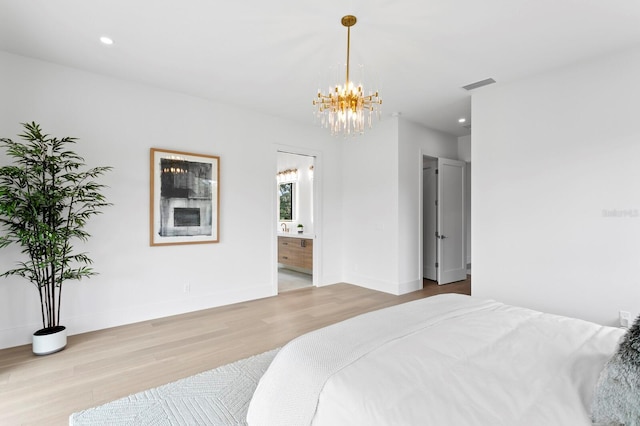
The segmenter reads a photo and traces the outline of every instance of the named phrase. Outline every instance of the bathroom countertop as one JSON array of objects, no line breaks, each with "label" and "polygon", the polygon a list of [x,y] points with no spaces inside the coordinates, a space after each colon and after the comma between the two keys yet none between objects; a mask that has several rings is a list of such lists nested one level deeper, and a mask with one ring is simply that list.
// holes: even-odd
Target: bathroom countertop
[{"label": "bathroom countertop", "polygon": [[285,233],[279,232],[278,235],[280,237],[288,237],[306,239],[314,239],[316,235],[312,234],[308,234],[306,233],[298,234],[297,231],[294,233]]}]

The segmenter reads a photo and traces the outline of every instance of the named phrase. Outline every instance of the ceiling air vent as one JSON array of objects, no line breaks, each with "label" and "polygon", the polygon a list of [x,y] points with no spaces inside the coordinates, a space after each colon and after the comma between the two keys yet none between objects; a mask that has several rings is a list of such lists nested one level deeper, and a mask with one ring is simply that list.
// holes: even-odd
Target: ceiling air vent
[{"label": "ceiling air vent", "polygon": [[462,87],[464,89],[468,91],[469,91],[488,85],[496,83],[496,82],[493,78],[489,78],[484,80],[483,80],[466,85]]}]

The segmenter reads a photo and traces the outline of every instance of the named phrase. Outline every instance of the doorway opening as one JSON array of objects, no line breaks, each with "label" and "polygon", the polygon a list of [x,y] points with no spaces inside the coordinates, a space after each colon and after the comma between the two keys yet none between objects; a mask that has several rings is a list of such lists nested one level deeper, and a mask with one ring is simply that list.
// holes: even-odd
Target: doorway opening
[{"label": "doorway opening", "polygon": [[315,160],[314,156],[288,152],[277,151],[277,188],[276,192],[277,220],[277,273],[278,293],[293,290],[312,287],[314,282],[314,243],[316,234],[314,216],[314,207],[315,192],[314,188]]},{"label": "doorway opening", "polygon": [[422,162],[422,270],[424,279],[435,282],[440,285],[467,280],[467,261],[466,252],[468,236],[467,232],[468,198],[466,172],[466,163],[462,161],[430,157],[423,154]]}]

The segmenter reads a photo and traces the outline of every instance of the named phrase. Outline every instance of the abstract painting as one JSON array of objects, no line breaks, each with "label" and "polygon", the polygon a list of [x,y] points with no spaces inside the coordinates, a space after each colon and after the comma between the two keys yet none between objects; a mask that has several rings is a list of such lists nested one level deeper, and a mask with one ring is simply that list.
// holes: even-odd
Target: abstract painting
[{"label": "abstract painting", "polygon": [[151,148],[150,157],[150,179],[151,183],[150,198],[150,246],[165,245],[215,243],[219,241],[219,188],[220,160],[218,156],[191,153]]}]

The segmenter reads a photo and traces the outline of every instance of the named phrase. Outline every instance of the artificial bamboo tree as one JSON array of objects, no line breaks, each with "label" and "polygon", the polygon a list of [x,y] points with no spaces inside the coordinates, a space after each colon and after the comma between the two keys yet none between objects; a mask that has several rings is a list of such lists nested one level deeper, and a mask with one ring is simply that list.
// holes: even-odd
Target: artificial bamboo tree
[{"label": "artificial bamboo tree", "polygon": [[100,213],[101,209],[109,205],[101,191],[106,186],[95,181],[112,167],[96,167],[87,169],[83,158],[69,148],[76,143],[76,138],[66,137],[59,139],[43,133],[39,125],[34,122],[22,124],[25,132],[19,135],[22,141],[16,142],[6,138],[0,139],[0,144],[6,151],[7,157],[13,159],[13,163],[0,168],[0,248],[15,244],[20,246],[25,258],[17,262],[17,267],[0,274],[4,276],[20,276],[33,283],[39,292],[43,329],[35,333],[48,334],[64,328],[60,323],[60,310],[62,299],[62,283],[67,280],[79,280],[96,274],[89,265],[93,262],[85,252],[76,252],[74,242],[87,240],[91,235],[84,229],[89,218]]}]

